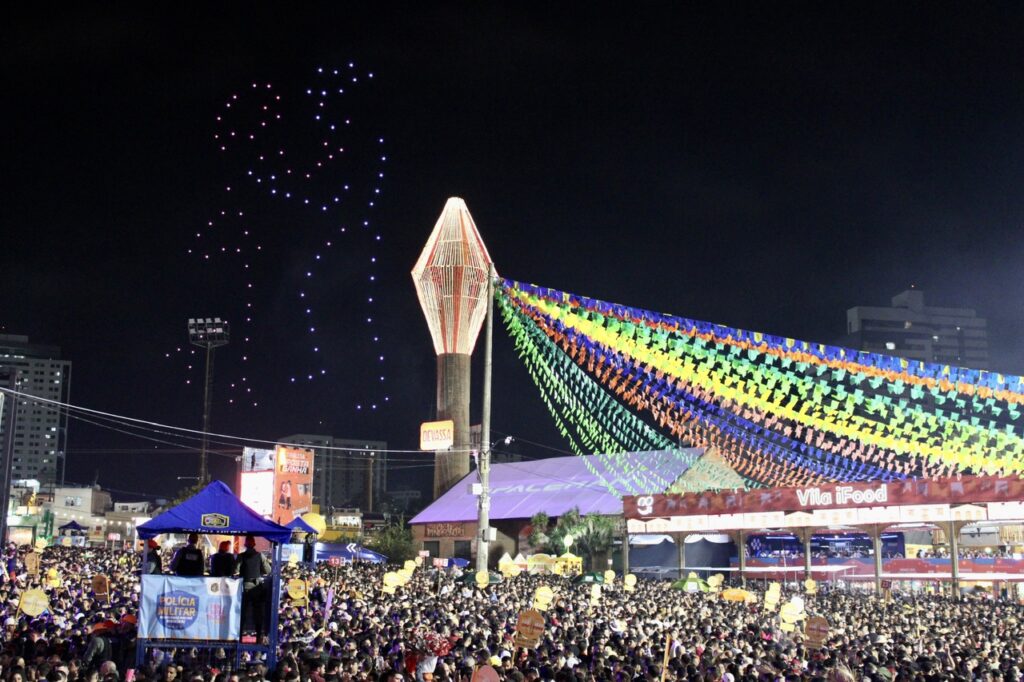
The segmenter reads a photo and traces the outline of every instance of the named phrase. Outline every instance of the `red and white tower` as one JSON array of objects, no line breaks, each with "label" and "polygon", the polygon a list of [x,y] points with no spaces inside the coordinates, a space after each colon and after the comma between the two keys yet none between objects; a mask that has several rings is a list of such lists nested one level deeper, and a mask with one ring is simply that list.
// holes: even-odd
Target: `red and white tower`
[{"label": "red and white tower", "polygon": [[417,294],[429,327],[437,357],[437,419],[442,420],[451,419],[454,423],[454,444],[450,452],[436,452],[433,490],[435,499],[469,473],[470,437],[470,359],[487,312],[488,276],[492,261],[464,201],[454,197],[449,198],[412,272]]}]

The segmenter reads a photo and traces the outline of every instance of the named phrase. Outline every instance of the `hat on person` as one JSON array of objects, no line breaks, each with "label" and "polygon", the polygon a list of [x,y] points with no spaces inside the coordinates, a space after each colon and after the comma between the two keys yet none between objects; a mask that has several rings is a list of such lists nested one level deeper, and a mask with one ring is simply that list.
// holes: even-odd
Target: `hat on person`
[{"label": "hat on person", "polygon": [[158,549],[159,545],[155,539],[150,539],[147,541],[147,545],[149,549]]}]

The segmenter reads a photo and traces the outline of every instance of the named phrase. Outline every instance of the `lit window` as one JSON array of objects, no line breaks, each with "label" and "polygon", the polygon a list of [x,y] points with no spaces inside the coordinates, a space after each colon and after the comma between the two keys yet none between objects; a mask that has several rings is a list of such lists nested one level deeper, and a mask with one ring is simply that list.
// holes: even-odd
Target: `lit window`
[{"label": "lit window", "polygon": [[885,342],[885,348],[888,350],[895,350],[896,346],[895,342],[894,342],[888,341],[890,342]]}]

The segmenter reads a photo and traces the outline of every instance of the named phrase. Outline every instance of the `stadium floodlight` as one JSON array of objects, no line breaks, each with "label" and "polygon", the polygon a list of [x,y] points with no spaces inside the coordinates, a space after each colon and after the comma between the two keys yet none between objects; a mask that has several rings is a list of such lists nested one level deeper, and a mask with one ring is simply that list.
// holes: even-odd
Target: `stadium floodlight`
[{"label": "stadium floodlight", "polygon": [[203,431],[200,458],[199,481],[203,484],[207,479],[207,462],[208,440],[212,403],[213,368],[214,349],[228,344],[230,339],[230,327],[228,322],[219,318],[188,318],[188,326],[190,344],[206,349],[206,361],[203,404]]}]

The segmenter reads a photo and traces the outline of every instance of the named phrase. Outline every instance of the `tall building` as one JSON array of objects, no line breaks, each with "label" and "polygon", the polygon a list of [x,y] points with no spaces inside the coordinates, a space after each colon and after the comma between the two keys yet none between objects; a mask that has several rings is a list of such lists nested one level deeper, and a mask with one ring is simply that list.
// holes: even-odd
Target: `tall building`
[{"label": "tall building", "polygon": [[924,291],[911,289],[894,296],[890,307],[857,306],[847,310],[847,334],[846,345],[865,351],[898,356],[923,361],[987,370],[989,361],[986,319],[978,316],[973,309],[926,306]]},{"label": "tall building", "polygon": [[387,443],[382,441],[336,438],[328,435],[297,434],[278,439],[281,443],[305,446],[314,452],[313,503],[320,506],[321,513],[327,515],[331,508],[358,508],[364,511],[372,511],[381,503],[387,483]]},{"label": "tall building", "polygon": [[[67,412],[54,405],[19,397],[16,401],[12,470],[12,480],[34,479],[39,481],[44,489],[50,488],[63,479],[67,431]],[[71,361],[61,359],[60,347],[30,343],[28,336],[0,334],[0,376],[13,372],[17,391],[52,401],[67,402],[70,396]],[[5,408],[0,419],[0,444],[6,434],[8,412]]]}]

